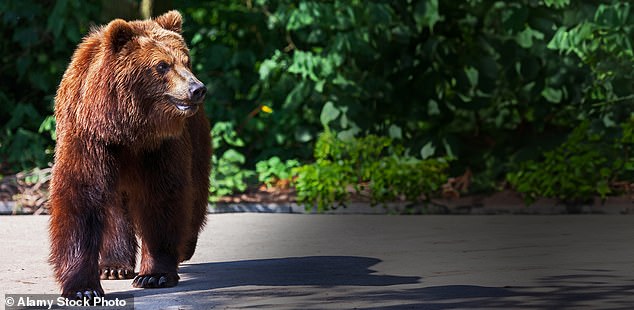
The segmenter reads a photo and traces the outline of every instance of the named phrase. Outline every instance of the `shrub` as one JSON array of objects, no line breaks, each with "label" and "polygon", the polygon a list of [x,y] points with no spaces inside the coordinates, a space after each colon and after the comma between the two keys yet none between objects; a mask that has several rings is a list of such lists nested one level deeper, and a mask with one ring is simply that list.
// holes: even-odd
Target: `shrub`
[{"label": "shrub", "polygon": [[256,174],[251,170],[244,169],[245,160],[245,156],[235,149],[245,145],[243,140],[238,137],[231,122],[218,122],[213,127],[211,133],[214,152],[211,159],[212,169],[210,176],[210,195],[209,200],[215,202],[219,197],[246,190],[247,186],[247,180]]},{"label": "shrub", "polygon": [[634,161],[630,156],[633,145],[632,135],[633,121],[624,124],[616,138],[609,138],[609,134],[602,132],[593,132],[590,127],[590,122],[586,121],[576,128],[569,136],[566,142],[553,150],[545,152],[542,160],[531,160],[520,163],[515,170],[507,175],[507,179],[519,192],[524,193],[526,201],[530,203],[540,197],[556,198],[568,205],[574,205],[586,202],[596,196],[603,198],[612,192],[610,185],[614,180],[621,179],[632,180],[632,175],[634,171]]},{"label": "shrub", "polygon": [[52,159],[54,132],[54,123],[49,115],[52,114],[55,91],[72,53],[83,34],[88,31],[91,21],[98,20],[100,13],[99,4],[91,1],[44,1],[22,0],[0,0],[0,33],[3,38],[0,42],[0,105],[0,170],[4,167],[11,172],[46,166]]},{"label": "shrub", "polygon": [[279,157],[275,156],[267,160],[261,161],[256,164],[256,171],[258,175],[258,180],[269,187],[274,186],[288,186],[292,178],[292,168],[296,167],[300,165],[297,160],[290,160],[282,161]]},{"label": "shrub", "polygon": [[335,206],[344,206],[349,201],[351,191],[362,195],[364,191],[369,190],[372,205],[398,200],[407,200],[411,202],[417,202],[421,200],[428,200],[447,180],[446,170],[448,166],[446,159],[431,159],[421,160],[405,154],[404,149],[399,143],[390,138],[371,135],[361,138],[340,139],[327,128],[316,143],[315,152],[316,162],[293,169],[297,176],[295,183],[299,202],[315,205],[320,212]]}]

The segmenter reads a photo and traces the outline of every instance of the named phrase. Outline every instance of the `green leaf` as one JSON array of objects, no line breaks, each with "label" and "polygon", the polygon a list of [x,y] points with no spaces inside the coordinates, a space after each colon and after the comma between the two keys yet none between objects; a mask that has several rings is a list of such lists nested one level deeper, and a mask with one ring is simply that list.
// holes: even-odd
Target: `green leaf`
[{"label": "green leaf", "polygon": [[433,33],[433,29],[436,23],[443,20],[443,17],[440,15],[439,10],[438,0],[419,0],[416,5],[414,9],[414,19],[418,27],[419,31],[426,27],[430,29]]},{"label": "green leaf", "polygon": [[352,141],[356,135],[357,135],[362,131],[357,127],[352,127],[348,129],[341,131],[337,134],[338,139],[343,140],[341,141],[347,142]]},{"label": "green leaf", "polygon": [[295,132],[295,140],[302,143],[306,143],[312,140],[313,140],[314,136],[313,135],[309,129],[305,127],[299,127]]},{"label": "green leaf", "polygon": [[328,128],[328,124],[332,121],[338,118],[341,113],[339,109],[335,107],[332,101],[328,101],[323,107],[320,116],[320,120],[322,125],[326,128]]},{"label": "green leaf", "polygon": [[478,84],[478,79],[479,75],[478,70],[472,67],[466,67],[464,71],[469,81],[471,86],[475,88]]},{"label": "green leaf", "polygon": [[526,26],[524,30],[520,32],[516,35],[515,39],[518,45],[519,45],[523,48],[531,48],[533,45],[533,39],[541,40],[544,38],[544,34],[541,32],[531,28],[532,27]]},{"label": "green leaf", "polygon": [[260,64],[260,66],[258,72],[261,80],[266,80],[270,77],[268,76],[277,69],[279,65],[275,60],[267,59]]},{"label": "green leaf", "polygon": [[326,81],[325,80],[321,80],[316,83],[315,84],[315,91],[320,92],[318,93],[323,93],[323,91],[324,85]]},{"label": "green leaf", "polygon": [[427,142],[422,148],[420,152],[422,159],[427,159],[434,155],[436,149],[432,142]]},{"label": "green leaf", "polygon": [[567,6],[570,4],[570,0],[544,0],[544,4],[549,7],[553,6],[556,8],[562,8]]},{"label": "green leaf", "polygon": [[300,106],[304,100],[308,95],[311,89],[306,85],[310,82],[303,81],[298,83],[297,83],[293,89],[287,96],[284,103],[284,108],[289,110],[293,110]]},{"label": "green leaf", "polygon": [[391,124],[389,128],[389,137],[393,139],[401,139],[403,138],[402,133],[402,129],[398,126],[394,124]]},{"label": "green leaf", "polygon": [[560,103],[562,99],[563,95],[563,94],[562,90],[561,90],[548,87],[542,91],[541,95],[548,101],[552,103]]}]

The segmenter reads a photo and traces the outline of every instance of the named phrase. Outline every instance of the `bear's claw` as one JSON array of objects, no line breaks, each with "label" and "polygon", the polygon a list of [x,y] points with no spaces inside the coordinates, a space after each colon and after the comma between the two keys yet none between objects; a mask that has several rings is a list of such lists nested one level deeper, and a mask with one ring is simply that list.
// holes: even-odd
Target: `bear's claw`
[{"label": "bear's claw", "polygon": [[104,297],[104,293],[102,289],[81,289],[83,290],[74,291],[74,293],[66,293],[61,295],[69,299],[80,300],[92,300],[93,298],[100,297]]},{"label": "bear's claw", "polygon": [[133,270],[128,268],[119,268],[109,267],[105,267],[101,269],[100,275],[100,279],[103,280],[117,280],[130,279],[134,278],[135,274]]},{"label": "bear's claw", "polygon": [[165,273],[160,273],[158,274],[137,275],[133,281],[132,286],[138,288],[163,288],[177,286],[179,278],[178,275]]}]

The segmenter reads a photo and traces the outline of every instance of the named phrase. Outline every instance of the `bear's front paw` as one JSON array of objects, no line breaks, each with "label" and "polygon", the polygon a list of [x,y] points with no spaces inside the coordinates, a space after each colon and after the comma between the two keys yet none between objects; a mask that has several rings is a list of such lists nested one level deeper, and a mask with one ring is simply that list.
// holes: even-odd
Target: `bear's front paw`
[{"label": "bear's front paw", "polygon": [[135,274],[133,269],[129,268],[121,267],[101,267],[100,270],[100,280],[117,280],[130,279],[134,278]]},{"label": "bear's front paw", "polygon": [[155,274],[149,274],[139,275],[135,277],[133,281],[132,286],[138,288],[161,288],[172,287],[177,285],[179,280],[179,276],[175,273],[157,273]]}]

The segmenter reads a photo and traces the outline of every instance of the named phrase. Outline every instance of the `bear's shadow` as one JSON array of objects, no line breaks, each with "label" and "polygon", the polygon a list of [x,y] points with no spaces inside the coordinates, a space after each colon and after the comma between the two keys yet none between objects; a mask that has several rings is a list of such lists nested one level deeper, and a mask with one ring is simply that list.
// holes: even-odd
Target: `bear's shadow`
[{"label": "bear's shadow", "polygon": [[117,293],[131,293],[137,297],[160,295],[171,292],[186,291],[206,291],[215,289],[245,286],[317,286],[324,287],[347,286],[384,286],[419,283],[421,278],[416,276],[377,275],[370,267],[381,262],[380,259],[364,257],[346,256],[312,256],[308,257],[296,257],[250,260],[223,262],[188,264],[181,265],[179,272],[184,279],[175,288],[137,290]]},{"label": "bear's shadow", "polygon": [[[153,309],[159,304],[188,307],[195,309],[222,308],[227,299],[241,301],[250,301],[254,308],[262,307],[275,308],[271,302],[273,298],[279,298],[279,302],[297,302],[295,309],[307,304],[318,305],[325,298],[335,302],[383,303],[383,309],[452,309],[456,308],[493,309],[528,308],[532,309],[551,308],[574,308],[579,303],[594,302],[598,305],[613,304],[615,309],[630,309],[632,302],[631,292],[634,288],[631,284],[610,283],[621,278],[609,274],[609,270],[605,271],[585,270],[577,274],[559,275],[537,279],[538,283],[533,286],[493,287],[469,285],[420,286],[421,277],[376,274],[370,267],[380,263],[380,259],[366,257],[344,256],[311,256],[193,264],[183,264],[179,273],[184,277],[178,286],[170,288],[120,291],[111,294],[132,294],[139,309]],[[633,283],[626,278],[619,282]],[[390,286],[407,284],[411,286]]]}]

